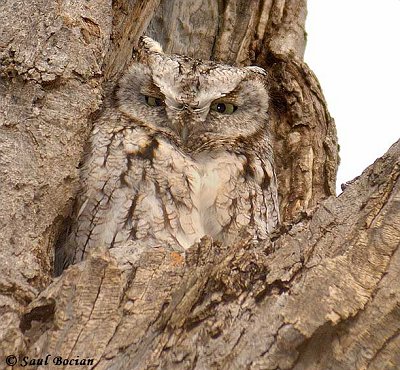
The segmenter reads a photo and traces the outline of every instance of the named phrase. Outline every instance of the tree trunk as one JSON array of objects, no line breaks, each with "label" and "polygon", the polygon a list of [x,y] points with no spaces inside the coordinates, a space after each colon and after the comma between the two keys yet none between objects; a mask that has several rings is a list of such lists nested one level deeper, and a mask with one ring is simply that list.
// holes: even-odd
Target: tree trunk
[{"label": "tree trunk", "polygon": [[[336,198],[334,194],[338,157],[336,133],[317,79],[304,63],[306,1],[238,0],[215,1],[199,0],[62,0],[55,2],[40,0],[3,0],[0,4],[0,179],[1,229],[0,299],[2,318],[0,325],[0,367],[6,366],[6,355],[16,355],[20,366],[32,360],[31,368],[41,367],[38,360],[49,355],[47,368],[55,367],[57,356],[87,364],[81,368],[122,369],[400,369],[400,162],[400,140]],[[82,263],[72,266],[56,279],[52,278],[54,244],[63,237],[65,226],[78,186],[78,165],[97,110],[131,60],[132,50],[143,33],[161,42],[165,51],[241,65],[254,64],[264,67],[270,75],[271,109],[270,113],[278,175],[281,211],[285,221],[279,233],[268,243],[254,245],[245,234],[241,243],[225,248],[206,238],[182,255],[164,248],[143,248],[135,264],[119,261],[107,253],[95,253]]]}]

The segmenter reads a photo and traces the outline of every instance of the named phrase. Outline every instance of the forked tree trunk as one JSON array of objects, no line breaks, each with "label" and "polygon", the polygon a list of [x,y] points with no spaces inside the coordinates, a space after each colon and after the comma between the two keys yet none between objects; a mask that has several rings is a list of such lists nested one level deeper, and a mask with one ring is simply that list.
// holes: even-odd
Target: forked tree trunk
[{"label": "forked tree trunk", "polygon": [[[56,356],[86,362],[88,368],[113,369],[400,369],[400,187],[399,175],[400,141],[372,165],[338,197],[334,196],[338,151],[334,122],[329,115],[318,81],[304,63],[306,2],[277,0],[113,0],[1,0],[0,5],[0,233],[1,237],[0,292],[0,368],[6,367],[6,355],[27,356],[30,360],[49,357],[50,369]],[[143,33],[157,39],[166,51],[242,65],[257,64],[269,71],[272,104],[270,117],[274,139],[282,213],[285,223],[279,233],[269,243],[254,245],[244,235],[242,242],[225,249],[206,238],[182,256],[165,248],[144,248],[135,265],[119,265],[109,254],[93,254],[85,261],[66,270],[59,279],[51,278],[55,240],[60,239],[78,186],[78,165],[96,111],[130,61],[133,48]]]}]

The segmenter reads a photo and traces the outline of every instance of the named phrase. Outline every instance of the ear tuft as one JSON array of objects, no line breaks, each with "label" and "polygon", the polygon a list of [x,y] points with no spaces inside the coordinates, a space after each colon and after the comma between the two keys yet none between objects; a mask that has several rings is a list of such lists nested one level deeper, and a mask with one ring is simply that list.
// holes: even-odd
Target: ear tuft
[{"label": "ear tuft", "polygon": [[263,75],[266,76],[267,76],[267,72],[262,68],[257,66],[246,66],[248,67],[244,67],[244,70],[250,71],[254,73],[258,73]]},{"label": "ear tuft", "polygon": [[163,51],[162,47],[158,42],[147,36],[141,36],[139,42],[139,51],[142,52],[148,52],[163,53]]}]

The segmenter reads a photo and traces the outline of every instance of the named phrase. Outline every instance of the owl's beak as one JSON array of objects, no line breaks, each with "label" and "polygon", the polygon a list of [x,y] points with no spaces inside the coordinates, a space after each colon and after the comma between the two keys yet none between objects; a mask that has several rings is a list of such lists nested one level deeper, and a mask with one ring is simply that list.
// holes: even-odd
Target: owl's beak
[{"label": "owl's beak", "polygon": [[183,126],[181,130],[180,135],[181,138],[183,143],[186,144],[187,140],[189,136],[189,128],[188,130],[187,126]]},{"label": "owl's beak", "polygon": [[196,129],[196,125],[199,121],[198,113],[194,116],[193,109],[186,105],[185,105],[179,109],[174,109],[170,108],[166,110],[170,121],[169,127],[179,136],[183,144],[187,144],[191,136]]},{"label": "owl's beak", "polygon": [[176,134],[181,140],[182,144],[186,144],[189,138],[190,134],[190,130],[187,125],[186,126],[183,122],[176,123],[178,122],[173,122],[176,124],[172,124],[170,127]]}]

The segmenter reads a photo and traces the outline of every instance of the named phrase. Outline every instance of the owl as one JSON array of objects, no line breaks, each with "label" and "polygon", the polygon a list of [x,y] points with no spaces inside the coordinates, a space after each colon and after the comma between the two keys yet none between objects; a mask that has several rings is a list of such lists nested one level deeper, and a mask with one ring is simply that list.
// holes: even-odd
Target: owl
[{"label": "owl", "polygon": [[92,247],[116,248],[132,241],[184,251],[206,235],[226,245],[235,242],[244,229],[257,240],[265,240],[280,221],[276,179],[271,139],[268,127],[268,97],[266,72],[258,67],[237,67],[175,55],[166,55],[157,42],[148,37],[142,37],[134,61],[116,88],[114,98],[94,125],[85,159],[81,171],[81,189],[78,195],[76,212],[67,242],[56,251],[56,273],[60,273],[68,265],[82,260]]}]

